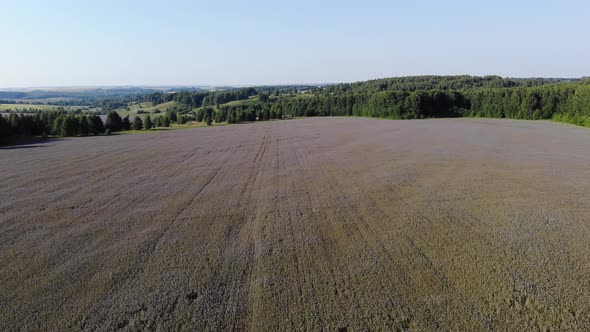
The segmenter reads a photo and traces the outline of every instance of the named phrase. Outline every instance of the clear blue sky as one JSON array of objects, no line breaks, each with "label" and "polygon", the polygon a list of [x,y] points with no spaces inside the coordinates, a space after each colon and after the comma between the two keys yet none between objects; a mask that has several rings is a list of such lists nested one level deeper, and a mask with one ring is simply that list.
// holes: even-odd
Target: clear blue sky
[{"label": "clear blue sky", "polygon": [[421,74],[494,74],[517,77],[531,76],[570,77],[590,76],[590,1],[499,0],[491,1],[409,1],[214,1],[49,1],[5,0],[0,7],[0,87],[107,85],[165,85],[220,84],[247,85],[355,81],[381,77]]}]

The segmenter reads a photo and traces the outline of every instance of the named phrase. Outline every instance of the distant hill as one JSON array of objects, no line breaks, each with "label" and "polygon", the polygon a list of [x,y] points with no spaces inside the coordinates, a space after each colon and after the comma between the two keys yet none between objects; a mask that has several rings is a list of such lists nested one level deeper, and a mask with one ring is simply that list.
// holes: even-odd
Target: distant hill
[{"label": "distant hill", "polygon": [[74,101],[84,101],[89,102],[104,99],[124,96],[143,95],[158,92],[193,91],[207,91],[208,87],[164,86],[166,87],[70,87],[48,88],[34,88],[12,89],[0,89],[0,100],[19,101],[53,102]]}]

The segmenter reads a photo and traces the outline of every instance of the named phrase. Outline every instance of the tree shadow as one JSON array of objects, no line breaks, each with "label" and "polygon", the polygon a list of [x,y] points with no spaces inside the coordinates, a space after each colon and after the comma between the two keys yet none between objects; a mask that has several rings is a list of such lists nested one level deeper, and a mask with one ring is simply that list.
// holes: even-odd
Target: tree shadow
[{"label": "tree shadow", "polygon": [[21,146],[6,146],[0,147],[0,150],[10,150],[25,149],[38,148],[43,147],[47,147],[44,145],[25,145]]},{"label": "tree shadow", "polygon": [[57,138],[51,138],[31,137],[28,138],[24,138],[14,139],[6,141],[0,141],[0,150],[7,150],[28,149],[45,147],[48,145],[42,144],[60,140]]}]

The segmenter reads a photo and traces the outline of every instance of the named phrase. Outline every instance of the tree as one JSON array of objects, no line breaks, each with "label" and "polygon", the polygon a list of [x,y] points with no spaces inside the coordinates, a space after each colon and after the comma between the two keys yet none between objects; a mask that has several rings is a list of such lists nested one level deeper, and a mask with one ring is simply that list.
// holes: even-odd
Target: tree
[{"label": "tree", "polygon": [[132,127],[133,130],[142,130],[143,128],[143,122],[139,116],[135,116],[131,127]]},{"label": "tree", "polygon": [[530,119],[534,118],[535,112],[537,110],[540,108],[540,96],[535,92],[528,92],[522,102],[519,117],[523,119]]},{"label": "tree", "polygon": [[8,121],[11,127],[12,127],[12,131],[13,133],[18,135],[22,134],[21,129],[21,123],[19,115],[15,113],[11,113],[9,116]]},{"label": "tree", "polygon": [[166,114],[169,119],[169,123],[176,123],[177,121],[177,112],[175,111],[168,111],[167,114]]},{"label": "tree", "polygon": [[162,125],[162,117],[161,115],[156,117],[155,118],[153,122],[153,127],[161,127]]},{"label": "tree", "polygon": [[62,124],[65,120],[65,115],[61,114],[54,119],[52,126],[52,134],[58,136],[63,136],[62,133]]},{"label": "tree", "polygon": [[61,126],[60,135],[64,137],[75,136],[77,136],[79,128],[79,121],[78,119],[75,115],[71,114],[67,116],[66,116],[62,122],[61,121]]},{"label": "tree", "polygon": [[212,122],[213,120],[217,123],[220,123],[226,121],[227,119],[226,114],[226,110],[224,107],[223,109],[219,109],[214,113],[214,117],[212,117]]},{"label": "tree", "polygon": [[235,115],[235,113],[232,109],[232,111],[230,111],[227,118],[227,122],[230,124],[237,123]]},{"label": "tree", "polygon": [[35,135],[42,135],[43,133],[47,134],[47,124],[45,120],[42,115],[42,114],[46,114],[46,112],[38,112],[34,115],[33,119],[33,123],[32,134]]},{"label": "tree", "polygon": [[7,137],[11,135],[12,135],[12,129],[8,121],[0,114],[0,137]]},{"label": "tree", "polygon": [[121,131],[122,127],[122,120],[118,113],[116,111],[112,111],[108,113],[107,118],[104,126],[112,132],[114,132]]},{"label": "tree", "polygon": [[104,125],[100,116],[95,114],[96,115],[91,115],[88,119],[89,129],[89,133],[96,136],[97,135],[104,132]]},{"label": "tree", "polygon": [[147,115],[144,122],[143,121],[144,129],[149,130],[151,129],[153,125],[151,119],[149,115]]},{"label": "tree", "polygon": [[269,95],[266,93],[260,92],[259,94],[258,92],[258,97],[259,101],[263,103],[267,103],[269,100]]},{"label": "tree", "polygon": [[129,117],[129,115],[127,115],[127,116],[123,118],[122,123],[122,129],[125,130],[130,130],[131,128],[131,123]]},{"label": "tree", "polygon": [[214,109],[210,107],[205,107],[203,110],[203,121],[206,122],[206,118],[207,116],[212,120]]},{"label": "tree", "polygon": [[199,109],[196,113],[196,121],[201,122],[202,122],[205,114],[203,110],[201,109]]},{"label": "tree", "polygon": [[88,136],[89,132],[89,126],[88,119],[86,115],[82,115],[79,119],[79,132],[80,136]]}]

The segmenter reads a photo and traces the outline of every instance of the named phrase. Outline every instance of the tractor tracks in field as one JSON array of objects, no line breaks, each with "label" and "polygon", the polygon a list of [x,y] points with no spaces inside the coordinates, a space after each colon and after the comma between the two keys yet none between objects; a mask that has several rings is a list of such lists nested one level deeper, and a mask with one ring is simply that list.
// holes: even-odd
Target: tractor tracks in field
[{"label": "tractor tracks in field", "polygon": [[[339,225],[333,221],[329,223],[334,232],[344,231],[352,242],[357,237],[366,244],[365,248],[371,250],[366,253],[350,253],[354,257],[365,260],[368,270],[373,272],[367,275],[375,283],[379,284],[381,289],[388,289],[387,295],[383,294],[390,307],[388,311],[378,312],[387,320],[390,327],[409,324],[415,314],[406,309],[414,306],[417,299],[403,295],[408,291],[417,289],[418,285],[412,277],[412,265],[404,265],[403,261],[394,257],[394,252],[398,252],[403,255],[412,252],[426,269],[431,271],[433,276],[438,276],[442,291],[449,288],[448,280],[438,268],[416,244],[413,240],[406,235],[400,225],[396,224],[398,220],[408,219],[409,215],[404,218],[400,213],[390,209],[384,209],[370,192],[363,193],[371,186],[362,180],[362,175],[354,171],[348,166],[335,160],[331,155],[327,154],[327,158],[319,168],[327,184],[326,188],[339,208],[333,212],[337,219],[349,217],[352,222],[345,225]],[[417,211],[401,197],[403,193],[399,187],[391,192],[392,197],[415,216],[431,225],[431,220]],[[361,293],[355,294],[355,284],[340,285],[353,290],[352,296],[357,302],[373,293],[369,292],[364,294],[362,289],[358,289]],[[391,239],[395,242],[407,243],[405,246],[390,247],[391,243],[384,243],[386,239]],[[380,225],[387,220],[393,220],[388,224],[394,227],[387,230]],[[374,261],[369,257],[385,257],[387,262]],[[432,315],[431,320],[434,325],[439,324]],[[351,271],[341,271],[341,274],[350,275]],[[393,318],[391,310],[397,312]],[[359,314],[366,319],[361,310]]]},{"label": "tractor tracks in field", "polygon": [[[238,186],[233,190],[238,199],[230,202],[226,209],[230,213],[216,224],[220,237],[215,247],[219,246],[218,259],[210,266],[210,273],[189,287],[184,293],[180,294],[176,301],[185,301],[192,309],[193,314],[188,318],[190,322],[195,315],[209,318],[192,322],[204,329],[222,329],[243,330],[249,321],[252,286],[256,276],[255,272],[257,233],[257,222],[259,218],[258,207],[263,178],[263,173],[267,171],[265,167],[272,141],[272,127],[266,127],[261,137],[256,140],[257,147],[248,149],[246,145],[241,146],[242,153],[235,157],[239,162],[225,172],[237,179],[242,169],[248,168]],[[248,150],[257,152],[250,155]]]},{"label": "tractor tracks in field", "polygon": [[86,330],[89,319],[104,307],[108,306],[107,302],[121,290],[132,284],[137,276],[144,271],[144,267],[150,260],[166,236],[173,227],[183,213],[189,209],[197,200],[201,195],[215,180],[223,167],[224,161],[231,157],[231,148],[226,148],[214,159],[209,163],[212,165],[223,165],[213,169],[201,187],[193,194],[191,198],[169,221],[162,229],[161,231],[147,248],[144,255],[136,262],[126,275],[113,286],[108,293],[89,310],[81,324],[80,330]]},{"label": "tractor tracks in field", "polygon": [[[258,274],[258,268],[257,264],[260,253],[260,241],[259,237],[264,235],[259,233],[259,224],[265,216],[260,214],[259,203],[262,197],[264,174],[267,170],[265,166],[269,153],[270,148],[273,142],[272,135],[272,124],[266,128],[262,141],[254,157],[246,180],[240,192],[240,201],[241,219],[242,223],[234,226],[232,232],[237,234],[229,237],[238,243],[239,234],[244,232],[242,240],[247,242],[245,250],[246,258],[246,268],[243,283],[237,286],[247,303],[238,308],[234,308],[234,312],[230,312],[230,316],[225,318],[231,320],[231,328],[235,330],[243,329],[246,324],[251,324],[252,310],[255,304],[252,295],[255,291],[256,278]],[[236,250],[236,243],[230,246],[232,251]]]},{"label": "tractor tracks in field", "polygon": [[[416,208],[402,196],[412,191],[402,189],[401,185],[395,184],[390,180],[384,181],[371,174],[370,177],[376,179],[387,193],[391,194],[391,200],[395,200],[403,208],[401,213],[387,207],[391,202],[373,196],[373,192],[368,192],[364,197],[369,206],[382,217],[365,223],[373,234],[389,234],[393,229],[395,238],[406,243],[408,247],[437,282],[440,290],[447,294],[462,294],[460,300],[465,309],[469,310],[472,316],[479,316],[481,327],[489,327],[490,317],[480,312],[481,308],[469,294],[464,295],[448,277],[441,266],[435,262],[431,256],[420,243],[425,244],[429,243],[427,238],[419,233],[408,233],[396,220],[403,220],[410,221],[403,224],[416,229],[424,226],[414,223],[416,219],[422,221],[430,228],[436,225],[434,221]],[[363,174],[348,167],[344,167],[339,171],[344,173],[335,178],[355,179],[352,181],[357,183],[358,187],[371,188],[371,184],[363,180]],[[476,237],[479,242],[491,248],[497,248],[497,245],[474,229],[471,223],[482,221],[471,215],[469,222],[460,224],[467,228],[466,232]],[[379,243],[383,257],[388,257],[391,262],[395,261],[386,244],[377,236],[372,236],[373,240]],[[438,326],[441,322],[434,316],[429,314],[431,322]],[[436,221],[445,223],[450,227],[459,227],[442,218]],[[393,221],[387,224],[389,232],[383,227],[385,220]],[[447,234],[437,233],[437,237],[446,238]],[[355,207],[359,216],[362,216]],[[420,285],[412,285],[416,287]]]},{"label": "tractor tracks in field", "polygon": [[[256,281],[257,271],[256,264],[259,253],[259,237],[263,235],[258,233],[260,219],[265,217],[259,213],[259,202],[262,198],[264,174],[267,170],[265,167],[270,147],[272,143],[272,124],[266,128],[260,144],[253,159],[245,181],[239,192],[238,208],[238,219],[228,227],[226,239],[228,243],[221,256],[225,258],[220,268],[215,269],[210,284],[216,284],[216,279],[221,279],[224,284],[231,288],[231,292],[226,292],[220,297],[212,299],[223,312],[224,327],[234,330],[243,330],[250,320],[253,303],[252,295],[254,291],[253,285]],[[236,274],[230,271],[235,268],[231,266],[231,259],[237,255],[242,255],[242,271]],[[245,301],[242,303],[235,301]]]}]

